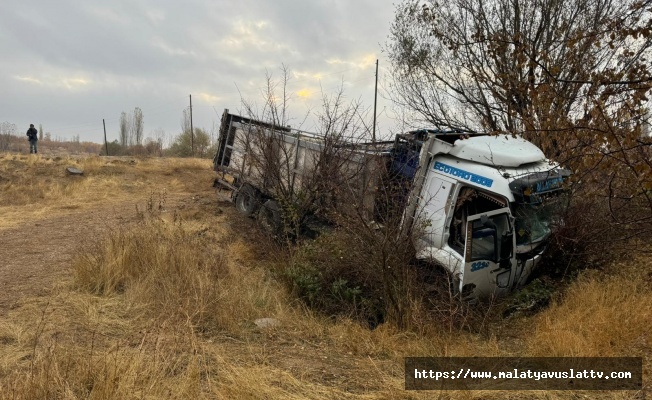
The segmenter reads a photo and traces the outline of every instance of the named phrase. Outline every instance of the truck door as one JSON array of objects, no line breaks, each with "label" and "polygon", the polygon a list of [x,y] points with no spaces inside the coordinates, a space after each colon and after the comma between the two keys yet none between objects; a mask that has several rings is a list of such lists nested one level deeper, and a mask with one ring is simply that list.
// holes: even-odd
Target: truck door
[{"label": "truck door", "polygon": [[480,298],[503,294],[509,292],[514,282],[516,269],[515,248],[515,240],[513,232],[513,223],[509,208],[503,208],[469,216],[466,225],[466,237],[464,255],[464,272],[462,277],[461,288],[463,297]]},{"label": "truck door", "polygon": [[427,179],[427,182],[418,202],[424,207],[419,212],[419,216],[429,223],[424,232],[427,243],[434,247],[441,248],[445,225],[447,208],[450,194],[455,182],[454,180],[435,174],[430,174]]}]

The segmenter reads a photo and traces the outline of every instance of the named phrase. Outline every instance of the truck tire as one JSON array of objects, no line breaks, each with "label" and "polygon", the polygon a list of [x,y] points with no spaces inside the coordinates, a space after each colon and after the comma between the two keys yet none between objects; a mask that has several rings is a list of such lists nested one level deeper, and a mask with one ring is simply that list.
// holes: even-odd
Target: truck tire
[{"label": "truck tire", "polygon": [[238,190],[236,198],[236,207],[238,211],[247,216],[251,216],[255,214],[258,210],[260,208],[261,200],[260,196],[257,190],[250,185],[245,184]]},{"label": "truck tire", "polygon": [[281,209],[278,203],[274,200],[269,199],[260,208],[258,212],[258,220],[261,225],[265,230],[274,235],[278,235],[282,232]]}]

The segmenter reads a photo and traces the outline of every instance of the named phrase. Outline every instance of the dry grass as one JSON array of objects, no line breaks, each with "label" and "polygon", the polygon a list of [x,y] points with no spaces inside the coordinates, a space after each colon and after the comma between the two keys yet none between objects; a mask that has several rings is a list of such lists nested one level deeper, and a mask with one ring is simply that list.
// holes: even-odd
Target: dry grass
[{"label": "dry grass", "polygon": [[[652,294],[650,290],[651,278],[637,272],[630,266],[619,266],[620,275],[603,276],[596,272],[586,274],[577,281],[564,298],[536,317],[536,329],[527,339],[528,353],[537,356],[580,356],[589,357],[606,356],[645,356],[652,353]],[[651,271],[651,261],[640,259],[637,267],[643,267],[643,271]]]},{"label": "dry grass", "polygon": [[[54,216],[74,210],[81,210],[130,200],[141,201],[154,192],[186,192],[194,187],[210,185],[210,182],[200,180],[210,176],[210,161],[195,159],[130,158],[110,157],[46,157],[39,155],[25,155],[6,153],[0,156],[0,212],[4,216],[0,221],[0,229],[24,223],[26,218],[37,219],[46,216]],[[84,176],[68,176],[65,169],[70,166],[84,170]],[[195,173],[201,170],[204,174]],[[32,212],[33,208],[39,212]]]},{"label": "dry grass", "polygon": [[[99,295],[112,295],[121,294],[134,303],[151,305],[153,318],[175,318],[204,333],[225,331],[237,332],[239,326],[256,318],[278,314],[285,303],[284,291],[277,283],[266,278],[265,271],[259,268],[250,268],[235,262],[228,262],[225,251],[214,246],[216,233],[206,225],[154,218],[148,218],[138,225],[126,231],[114,231],[107,239],[79,257],[74,264],[76,286],[84,291]],[[237,241],[234,247],[241,248]]]},{"label": "dry grass", "polygon": [[[74,273],[72,280],[59,283],[50,296],[34,298],[0,318],[0,399],[212,399],[216,398],[259,399],[488,399],[513,398],[564,399],[589,398],[626,399],[636,395],[630,392],[426,392],[403,391],[403,359],[407,356],[622,356],[646,356],[645,369],[650,372],[652,302],[649,260],[642,260],[637,270],[623,265],[601,275],[588,273],[571,286],[566,294],[538,315],[497,322],[502,327],[498,334],[474,333],[446,328],[403,333],[386,324],[372,331],[350,320],[333,320],[310,312],[269,275],[260,247],[265,244],[240,233],[252,228],[227,205],[219,213],[213,204],[189,203],[173,212],[161,212],[150,190],[165,187],[188,194],[198,187],[209,185],[210,168],[206,161],[70,159],[65,161],[7,156],[0,160],[0,184],[16,193],[30,178],[8,165],[25,167],[28,171],[41,171],[36,190],[21,201],[54,210],[63,198],[80,207],[98,207],[114,196],[125,199],[136,195],[149,200],[140,209],[139,223],[111,230],[82,249],[71,263]],[[59,170],[73,161],[87,171],[86,183],[71,183]],[[259,329],[253,321],[264,316],[279,319],[280,326]]]}]

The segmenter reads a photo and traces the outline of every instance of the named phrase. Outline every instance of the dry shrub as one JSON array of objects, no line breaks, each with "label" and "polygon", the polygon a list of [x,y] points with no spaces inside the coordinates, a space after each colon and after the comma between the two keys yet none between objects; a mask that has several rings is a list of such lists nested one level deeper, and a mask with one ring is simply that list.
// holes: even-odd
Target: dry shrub
[{"label": "dry shrub", "polygon": [[[281,267],[281,276],[295,294],[312,309],[326,316],[353,319],[372,328],[384,323],[425,335],[437,335],[462,329],[477,331],[483,328],[483,322],[489,306],[467,304],[454,295],[448,275],[442,268],[429,264],[413,262],[411,242],[385,240],[374,231],[358,231],[339,229],[333,232],[322,235],[313,241],[306,241],[299,246],[286,265]],[[397,246],[411,246],[402,250]]]},{"label": "dry shrub", "polygon": [[573,171],[568,186],[570,197],[569,207],[561,218],[562,223],[556,229],[545,264],[551,267],[555,272],[565,274],[580,269],[602,267],[613,262],[639,253],[649,246],[652,230],[652,161],[650,149],[652,138],[641,131],[640,121],[635,118],[636,127],[623,120],[605,121],[597,119],[591,123],[606,124],[596,131],[580,129],[571,131],[563,140],[555,140],[554,136],[542,138],[542,145],[550,150],[557,144],[557,160]]},{"label": "dry shrub", "polygon": [[411,322],[412,330],[425,337],[429,337],[445,335],[456,335],[462,332],[478,334],[485,334],[490,333],[493,323],[500,320],[499,311],[503,304],[504,299],[491,298],[480,301],[468,302],[461,298],[450,273],[441,266],[428,261],[418,261],[410,267],[414,269],[414,278],[411,283],[411,307],[412,311]]},{"label": "dry shrub", "polygon": [[315,241],[307,241],[300,246],[285,269],[281,271],[283,277],[297,295],[310,307],[326,315],[354,318],[354,319],[367,322],[373,327],[384,321],[386,311],[383,302],[383,287],[380,275],[365,264],[361,264],[357,246],[352,237],[342,230],[318,237]]},{"label": "dry shrub", "polygon": [[574,277],[579,270],[590,268],[603,268],[616,260],[628,259],[645,249],[641,246],[641,241],[648,241],[645,237],[635,233],[633,227],[612,218],[608,202],[606,199],[593,193],[587,193],[579,186],[574,188],[576,193],[571,199],[568,207],[561,216],[560,223],[554,226],[550,243],[543,262],[542,272],[548,273],[555,277]]},{"label": "dry shrub", "polygon": [[265,276],[265,271],[248,268],[228,260],[226,256],[214,246],[214,237],[206,226],[177,222],[167,222],[157,219],[146,219],[143,223],[131,229],[112,232],[107,238],[79,256],[75,262],[75,284],[80,288],[93,294],[108,295],[122,293],[134,303],[147,304],[153,314],[159,317],[187,321],[196,329],[202,331],[227,330],[236,332],[244,323],[253,319],[276,314],[283,301],[284,292]]}]

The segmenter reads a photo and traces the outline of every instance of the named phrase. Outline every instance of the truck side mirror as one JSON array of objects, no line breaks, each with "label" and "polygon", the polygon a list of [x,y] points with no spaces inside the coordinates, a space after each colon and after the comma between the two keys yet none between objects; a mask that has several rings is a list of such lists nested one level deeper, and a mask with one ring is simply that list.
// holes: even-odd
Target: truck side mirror
[{"label": "truck side mirror", "polygon": [[502,235],[501,241],[500,252],[500,259],[499,264],[500,268],[511,268],[511,259],[513,248],[513,232],[507,232]]}]

